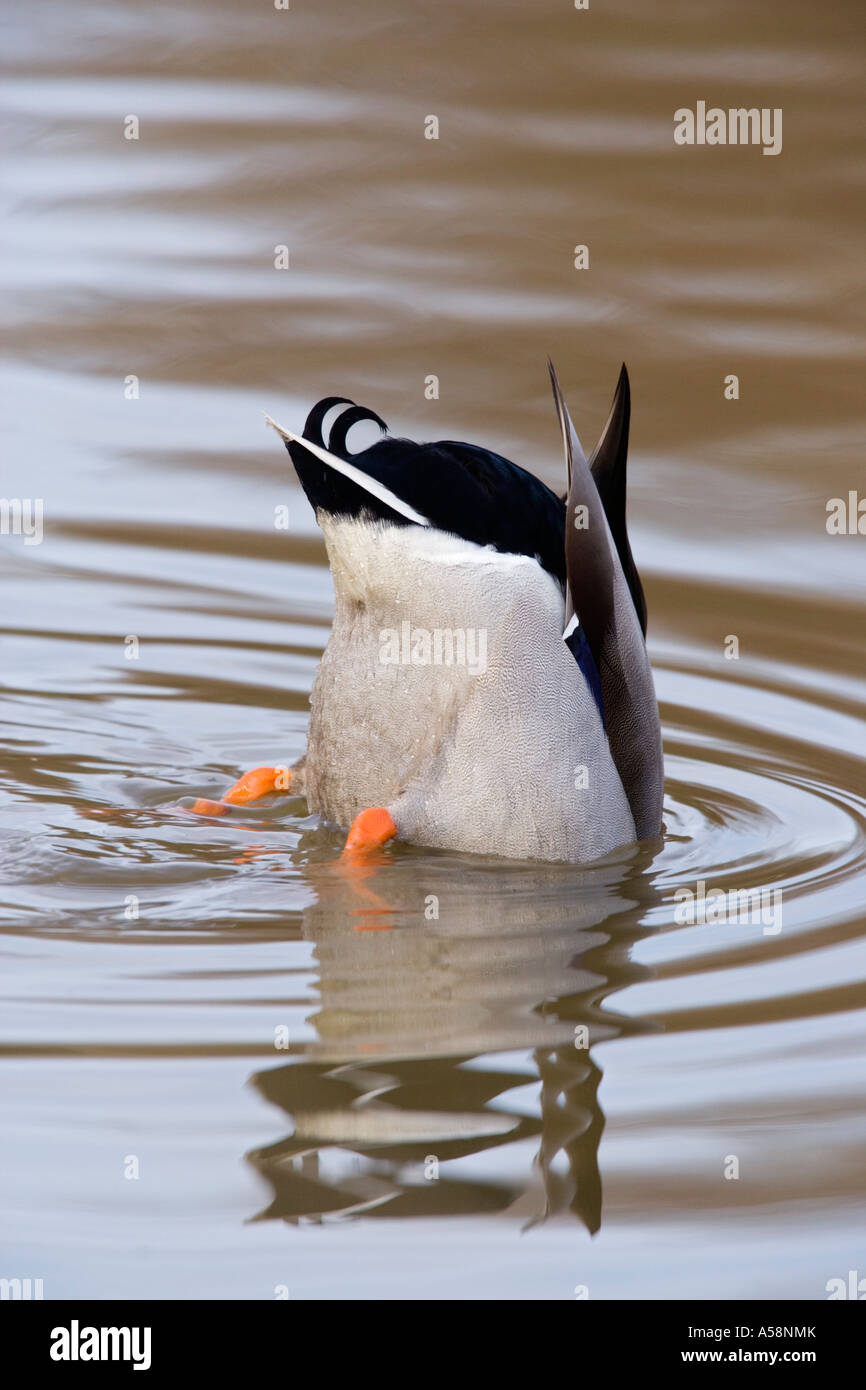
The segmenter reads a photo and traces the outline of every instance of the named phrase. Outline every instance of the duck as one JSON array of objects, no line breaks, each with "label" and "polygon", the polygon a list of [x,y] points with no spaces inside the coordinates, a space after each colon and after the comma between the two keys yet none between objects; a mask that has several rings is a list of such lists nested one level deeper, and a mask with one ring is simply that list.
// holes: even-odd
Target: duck
[{"label": "duck", "polygon": [[[587,864],[626,844],[657,837],[662,825],[663,769],[660,719],[646,643],[647,609],[626,526],[626,472],[631,405],[628,371],[623,363],[606,424],[589,461],[584,454],[552,363],[547,363],[565,456],[567,491],[561,497],[527,469],[480,445],[448,440],[425,444],[391,435],[378,413],[345,397],[327,396],[312,407],[300,436],[267,419],[282,440],[323,535],[334,588],[334,623],[313,683],[306,753],[292,768],[260,767],[243,776],[217,805],[227,809],[279,791],[306,797],[309,809],[326,823],[348,830],[343,855],[361,860],[394,840],[435,849],[519,859]],[[364,421],[378,426],[380,437],[363,451],[349,452],[348,432]]]}]

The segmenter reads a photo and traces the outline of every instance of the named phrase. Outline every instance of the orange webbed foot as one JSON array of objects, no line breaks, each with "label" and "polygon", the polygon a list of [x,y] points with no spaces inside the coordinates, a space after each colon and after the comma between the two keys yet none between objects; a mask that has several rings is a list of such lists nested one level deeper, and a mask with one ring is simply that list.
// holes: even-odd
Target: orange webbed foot
[{"label": "orange webbed foot", "polygon": [[390,814],[385,807],[363,809],[356,817],[350,829],[342,855],[343,860],[356,860],[380,849],[397,834],[397,828]]},{"label": "orange webbed foot", "polygon": [[253,769],[242,776],[221,798],[222,802],[229,805],[244,805],[275,793],[282,793],[290,791],[292,787],[292,769],[285,766],[270,767],[264,766]]},{"label": "orange webbed foot", "polygon": [[386,919],[392,914],[390,906],[363,881],[375,875],[378,867],[387,862],[386,858],[381,852],[385,844],[397,834],[397,828],[387,808],[367,808],[358,814],[353,822],[340,858],[332,867],[337,875],[350,881],[359,899],[370,906],[352,908],[351,916],[361,916],[363,921],[353,925],[355,931],[390,930],[393,924]]},{"label": "orange webbed foot", "polygon": [[243,806],[271,795],[277,794],[303,796],[305,787],[304,759],[290,767],[283,765],[258,767],[246,773],[217,801],[207,798],[199,798],[188,808],[193,814],[214,817],[228,815],[234,806]]}]

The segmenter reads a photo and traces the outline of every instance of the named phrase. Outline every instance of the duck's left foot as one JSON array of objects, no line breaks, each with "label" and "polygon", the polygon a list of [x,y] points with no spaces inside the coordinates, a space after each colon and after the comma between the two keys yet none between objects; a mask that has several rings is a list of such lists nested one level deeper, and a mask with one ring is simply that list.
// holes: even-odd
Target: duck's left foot
[{"label": "duck's left foot", "polygon": [[270,767],[264,766],[253,769],[242,776],[221,798],[222,802],[232,805],[244,805],[275,793],[286,793],[293,790],[293,769],[285,766]]},{"label": "duck's left foot", "polygon": [[273,794],[284,794],[303,797],[305,789],[304,757],[291,766],[258,767],[245,774],[217,801],[201,798],[196,801],[191,809],[196,815],[221,816],[226,814],[231,806],[245,805]]},{"label": "duck's left foot", "polygon": [[343,852],[343,859],[350,859],[370,853],[379,849],[397,834],[397,828],[387,808],[376,807],[363,810],[356,817],[350,829]]}]

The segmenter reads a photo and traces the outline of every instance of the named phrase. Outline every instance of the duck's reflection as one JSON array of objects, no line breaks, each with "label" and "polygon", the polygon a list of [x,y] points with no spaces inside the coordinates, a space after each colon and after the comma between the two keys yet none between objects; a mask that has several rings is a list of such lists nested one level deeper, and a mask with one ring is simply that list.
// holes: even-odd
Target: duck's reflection
[{"label": "duck's reflection", "polygon": [[[259,1073],[252,1079],[264,1097],[292,1117],[292,1137],[247,1155],[274,1193],[260,1219],[317,1221],[329,1216],[451,1216],[508,1210],[528,1225],[569,1210],[593,1233],[601,1224],[602,1192],[597,1153],[605,1120],[597,1096],[601,1073],[590,1052],[595,1044],[635,1029],[634,1022],[602,1008],[605,996],[647,973],[629,960],[629,948],[641,933],[646,857],[631,851],[616,863],[583,871],[561,866],[529,868],[457,861],[448,856],[407,856],[362,879],[334,874],[317,884],[318,900],[305,919],[304,934],[316,943],[321,1004],[311,1019],[319,1039],[296,1049],[287,1064]],[[492,1151],[512,1145],[509,1161],[498,1161]]]}]

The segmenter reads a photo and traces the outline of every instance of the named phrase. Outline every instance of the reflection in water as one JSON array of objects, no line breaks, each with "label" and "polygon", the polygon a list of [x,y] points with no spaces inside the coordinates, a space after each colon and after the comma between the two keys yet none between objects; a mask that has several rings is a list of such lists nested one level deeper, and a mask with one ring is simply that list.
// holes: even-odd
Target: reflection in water
[{"label": "reflection in water", "polygon": [[[316,943],[321,1003],[311,1020],[319,1040],[297,1050],[294,1060],[252,1078],[262,1095],[293,1118],[292,1136],[247,1156],[274,1191],[272,1201],[258,1219],[320,1220],[327,1215],[450,1216],[513,1210],[528,1226],[569,1210],[594,1234],[601,1225],[602,1187],[597,1153],[605,1121],[597,1095],[602,1075],[590,1052],[594,1044],[637,1029],[634,1021],[603,1010],[605,996],[650,972],[629,961],[629,948],[639,936],[641,874],[651,856],[630,848],[616,862],[582,871],[570,866],[501,870],[513,878],[513,891],[484,897],[463,860],[459,883],[447,856],[424,859],[423,884],[414,875],[412,854],[363,878],[335,873],[318,885],[318,900],[305,916],[304,935]],[[534,1140],[536,1180],[528,1167],[523,1186],[513,1177],[521,1165],[510,1164],[501,1179],[477,1181],[457,1161],[479,1152]],[[521,1106],[520,1090],[540,1083],[540,1102]],[[490,865],[477,868],[479,885]]]}]

